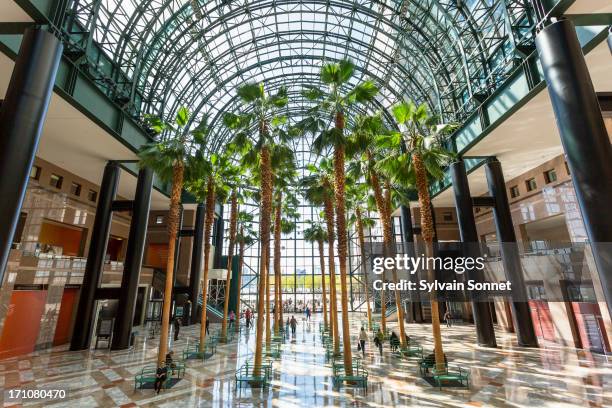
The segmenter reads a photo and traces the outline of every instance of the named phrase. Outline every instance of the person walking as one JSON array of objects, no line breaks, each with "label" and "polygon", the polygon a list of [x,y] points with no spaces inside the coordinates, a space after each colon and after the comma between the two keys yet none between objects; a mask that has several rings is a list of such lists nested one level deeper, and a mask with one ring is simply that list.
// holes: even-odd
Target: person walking
[{"label": "person walking", "polygon": [[451,314],[449,310],[447,310],[444,315],[444,318],[446,322],[448,328],[452,327],[452,318]]},{"label": "person walking", "polygon": [[305,310],[306,318],[307,321],[310,321],[311,313],[309,306],[307,306]]},{"label": "person walking", "polygon": [[375,345],[378,347],[380,355],[381,357],[383,354],[383,347],[384,335],[380,327],[374,339]]},{"label": "person walking", "polygon": [[154,390],[155,390],[157,394],[159,394],[167,378],[168,367],[166,366],[165,362],[162,362],[160,366],[158,367],[156,371],[156,375],[154,385]]},{"label": "person walking", "polygon": [[368,338],[367,337],[367,333],[364,328],[365,327],[361,327],[361,328],[358,339],[359,341],[359,345],[358,350],[359,348],[362,353],[363,357],[365,357],[365,346]]},{"label": "person walking", "polygon": [[206,317],[205,330],[207,335],[211,334],[209,332],[210,321],[208,316]]},{"label": "person walking", "polygon": [[250,328],[251,322],[251,313],[250,309],[247,308],[245,313],[246,325],[247,328]]},{"label": "person walking", "polygon": [[294,316],[292,316],[290,321],[290,325],[293,337],[296,333],[297,321]]},{"label": "person walking", "polygon": [[235,314],[233,310],[231,310],[229,314],[229,327],[230,329],[234,327],[235,321]]},{"label": "person walking", "polygon": [[179,337],[180,328],[181,324],[181,319],[177,317],[176,316],[174,320],[173,318],[174,337],[174,341],[178,341]]}]

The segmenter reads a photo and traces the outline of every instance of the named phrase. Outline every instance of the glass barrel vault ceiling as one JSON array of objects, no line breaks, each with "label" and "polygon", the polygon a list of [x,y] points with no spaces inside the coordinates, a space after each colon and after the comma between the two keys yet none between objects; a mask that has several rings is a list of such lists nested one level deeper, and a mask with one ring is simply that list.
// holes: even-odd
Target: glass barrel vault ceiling
[{"label": "glass barrel vault ceiling", "polygon": [[[220,121],[222,112],[237,111],[239,102],[235,97],[235,86],[250,81],[264,81],[270,91],[286,84],[290,91],[290,116],[297,121],[310,104],[299,95],[304,84],[317,84],[320,65],[348,57],[356,63],[357,74],[353,82],[372,77],[381,88],[381,95],[368,111],[382,110],[389,121],[388,108],[399,100],[412,99],[426,103],[446,120],[460,121],[478,105],[478,101],[492,92],[522,60],[520,50],[531,50],[533,33],[532,11],[525,0],[479,0],[343,1],[149,0],[71,0],[65,26],[73,46],[84,51],[88,64],[94,68],[111,95],[138,116],[149,113],[171,116],[183,104],[201,115],[209,115],[214,130],[209,147],[215,151],[231,137]],[[308,145],[299,149],[308,153]]]}]

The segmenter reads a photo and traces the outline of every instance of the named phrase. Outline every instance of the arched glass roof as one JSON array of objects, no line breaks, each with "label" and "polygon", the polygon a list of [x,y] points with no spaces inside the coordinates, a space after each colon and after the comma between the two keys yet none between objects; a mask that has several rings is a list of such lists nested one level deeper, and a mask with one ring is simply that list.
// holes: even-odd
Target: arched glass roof
[{"label": "arched glass roof", "polygon": [[263,81],[270,90],[286,84],[290,91],[290,110],[295,119],[311,105],[299,95],[303,85],[317,83],[320,65],[348,57],[355,62],[357,70],[354,83],[367,78],[373,78],[382,89],[374,104],[364,109],[388,112],[388,108],[399,100],[412,99],[426,103],[446,120],[461,120],[475,108],[483,96],[489,95],[521,60],[517,50],[532,43],[531,10],[524,0],[415,0],[355,1],[321,0],[309,1],[287,0],[248,1],[244,0],[74,0],[68,31],[75,32],[75,27],[88,34],[83,38],[96,44],[121,73],[121,81],[115,76],[115,88],[128,99],[134,114],[154,113],[171,116],[182,104],[211,118],[215,134],[210,146],[214,149],[224,144],[229,136],[220,121],[221,113],[236,110],[239,102],[235,97],[235,87],[246,82]]}]

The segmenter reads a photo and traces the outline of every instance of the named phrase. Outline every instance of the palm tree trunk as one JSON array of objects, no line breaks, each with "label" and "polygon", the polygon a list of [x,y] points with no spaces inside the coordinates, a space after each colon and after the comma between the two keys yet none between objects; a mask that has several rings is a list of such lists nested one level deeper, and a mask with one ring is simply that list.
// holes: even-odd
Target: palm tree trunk
[{"label": "palm tree trunk", "polygon": [[338,250],[341,287],[342,320],[343,332],[343,346],[344,368],[346,375],[352,376],[353,372],[352,367],[352,352],[350,344],[351,338],[348,311],[348,294],[347,289],[349,284],[347,278],[348,238],[346,225],[345,180],[345,153],[344,146],[335,146],[334,154],[335,198],[337,207],[336,216],[336,227],[338,238]]},{"label": "palm tree trunk", "polygon": [[325,269],[324,252],[324,245],[322,240],[318,240],[318,246],[320,263],[322,282],[322,291],[323,309],[324,327],[327,331],[328,327],[327,304],[326,285]]},{"label": "palm tree trunk", "polygon": [[260,375],[262,360],[263,332],[264,326],[265,298],[266,282],[265,276],[267,272],[267,264],[269,260],[270,229],[270,225],[272,198],[272,173],[269,147],[264,146],[261,151],[261,190],[260,239],[261,246],[260,271],[258,293],[258,310],[256,328],[256,342],[253,374],[256,376]]},{"label": "palm tree trunk", "polygon": [[[230,288],[233,257],[237,225],[237,198],[236,191],[233,191],[231,195],[230,225],[229,232],[229,241],[228,250],[227,267],[225,288],[224,307],[224,316],[222,324],[222,338],[227,340],[227,324],[229,309]],[[221,242],[216,244],[221,251],[222,246]]]},{"label": "palm tree trunk", "polygon": [[[266,328],[265,326],[266,332],[266,345],[268,348],[271,344],[271,318],[270,285],[270,277],[269,266],[267,263],[266,266],[265,282],[266,286]],[[267,260],[269,264],[269,254]]]},{"label": "palm tree trunk", "polygon": [[[370,174],[370,181],[374,197],[381,221],[384,217],[381,212],[385,208],[384,199],[380,182],[376,173],[372,171]],[[380,292],[381,302],[381,325],[383,333],[386,333],[386,292],[383,288]],[[382,277],[383,283],[385,280],[385,272],[383,269]],[[369,160],[372,161],[371,156],[368,156]],[[383,249],[385,252],[385,246],[383,243]]]},{"label": "palm tree trunk", "polygon": [[358,205],[355,210],[357,221],[357,229],[360,248],[361,258],[361,263],[363,275],[367,308],[368,329],[371,330],[372,328],[372,320],[370,300],[369,291],[369,286],[368,277],[367,273],[366,266],[367,261],[365,253],[365,240],[362,219],[361,209]]},{"label": "palm tree trunk", "polygon": [[[389,184],[387,180],[386,185],[386,190],[383,204],[383,208],[379,209],[383,226],[383,236],[385,256],[388,257],[393,257],[395,254],[393,241],[392,228],[391,201],[391,193]],[[400,336],[400,344],[403,349],[407,346],[406,341],[403,306],[401,300],[401,295],[399,290],[394,291],[397,313]],[[398,284],[397,270],[394,266],[392,270],[393,281]]]},{"label": "palm tree trunk", "polygon": [[168,233],[169,237],[168,248],[168,255],[166,267],[166,277],[164,293],[160,339],[157,362],[158,368],[165,361],[165,357],[167,353],[169,332],[170,314],[174,281],[174,258],[179,221],[181,193],[183,185],[184,167],[183,162],[179,161],[174,164],[173,168],[172,185],[169,210],[168,223]]},{"label": "palm tree trunk", "polygon": [[213,180],[210,176],[207,182],[206,208],[204,236],[204,268],[202,282],[202,303],[199,352],[203,353],[205,348],[206,338],[207,298],[208,278],[209,268],[210,250],[211,246],[210,239],[212,231],[212,227],[214,220],[215,196],[215,189]]},{"label": "palm tree trunk", "polygon": [[282,325],[280,317],[281,299],[280,297],[281,285],[281,231],[282,224],[281,214],[282,192],[278,191],[278,201],[275,209],[274,232],[274,262],[275,284],[274,330],[276,336],[278,336],[280,328]]},{"label": "palm tree trunk", "polygon": [[[427,172],[420,153],[412,153],[412,159],[415,172],[416,184],[420,208],[421,228],[421,235],[426,245],[426,257],[433,257],[433,252],[434,226],[431,210],[431,201],[429,193],[427,177]],[[438,302],[435,290],[431,290],[431,307],[432,331],[434,342],[434,351],[436,367],[443,370],[445,361],[442,342],[441,333]],[[430,282],[434,282],[435,274],[432,268],[428,268],[427,274]]]},{"label": "palm tree trunk", "polygon": [[334,210],[331,198],[326,198],[324,204],[324,211],[326,222],[328,237],[328,259],[330,279],[330,321],[334,346],[334,353],[339,353],[339,334],[337,318],[337,306],[335,266],[334,241]]},{"label": "palm tree trunk", "polygon": [[238,287],[236,300],[237,310],[236,312],[238,317],[237,319],[237,323],[235,326],[235,332],[238,333],[240,327],[239,322],[241,306],[240,301],[241,301],[240,297],[241,291],[241,278],[244,261],[244,250],[245,246],[244,235],[244,229],[241,225],[240,231],[240,235],[241,239],[239,245],[239,259],[237,279],[237,287]]}]

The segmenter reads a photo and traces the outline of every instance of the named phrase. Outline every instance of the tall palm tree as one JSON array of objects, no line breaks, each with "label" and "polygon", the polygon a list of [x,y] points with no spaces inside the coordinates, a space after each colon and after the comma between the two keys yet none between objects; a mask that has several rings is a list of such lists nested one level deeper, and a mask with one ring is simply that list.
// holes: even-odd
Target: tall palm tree
[{"label": "tall palm tree", "polygon": [[205,352],[206,338],[205,326],[207,310],[209,264],[211,245],[212,226],[214,221],[214,210],[217,202],[224,203],[228,196],[230,188],[235,185],[240,170],[233,165],[229,150],[219,154],[202,149],[190,157],[189,180],[186,184],[186,189],[200,201],[205,201],[204,242],[204,263],[202,291],[202,308],[199,349],[200,353]]},{"label": "tall palm tree", "polygon": [[[361,170],[362,174],[357,172],[349,171],[357,176],[363,176],[371,187],[382,227],[383,233],[383,256],[388,257],[395,256],[395,247],[393,238],[392,205],[392,190],[389,178],[375,168],[375,163],[387,156],[387,152],[379,146],[378,141],[388,133],[384,126],[381,115],[360,115],[356,119],[349,142],[348,150],[355,158],[351,170]],[[403,306],[400,291],[395,289],[394,293],[396,305],[401,347],[406,347],[406,342]],[[381,305],[382,313],[381,322],[385,331],[386,316],[384,292],[381,292]],[[398,284],[397,270],[393,267],[392,271],[393,281]]]},{"label": "tall palm tree", "polygon": [[317,243],[318,247],[320,265],[322,281],[322,295],[323,309],[324,327],[326,331],[328,328],[327,303],[326,285],[325,268],[324,243],[328,241],[328,238],[326,230],[320,223],[311,223],[311,225],[303,231],[305,242]]},{"label": "tall palm tree", "polygon": [[[347,270],[348,246],[348,238],[346,224],[345,191],[345,148],[346,144],[345,127],[345,112],[353,105],[373,101],[379,90],[373,81],[368,80],[358,84],[351,89],[345,92],[350,80],[353,76],[355,68],[353,63],[347,59],[336,63],[326,64],[322,67],[320,78],[323,83],[328,86],[328,92],[314,87],[309,88],[302,94],[307,98],[318,103],[319,110],[331,115],[334,125],[331,129],[323,128],[313,143],[313,147],[320,153],[328,147],[333,147],[334,181],[334,193],[336,209],[335,217],[338,240],[338,249],[341,290],[344,359],[345,373],[352,376],[352,354],[350,346],[350,330],[348,313]],[[321,123],[318,115],[315,119],[315,123]]]},{"label": "tall palm tree", "polygon": [[[452,154],[444,148],[445,137],[456,127],[452,124],[439,124],[438,118],[429,114],[425,104],[417,106],[412,102],[403,102],[393,106],[393,115],[401,128],[401,132],[381,137],[379,145],[389,147],[394,154],[390,154],[377,163],[377,168],[391,177],[392,181],[408,186],[416,186],[420,210],[421,224],[421,235],[424,242],[427,257],[433,256],[434,227],[429,190],[429,179],[441,179],[444,175],[444,168],[452,158]],[[445,360],[441,336],[438,301],[435,291],[431,291],[431,302],[432,330],[434,341],[434,349],[436,368],[443,369]],[[428,268],[427,273],[429,281],[435,280],[433,268]]]},{"label": "tall palm tree", "polygon": [[280,115],[280,111],[287,106],[288,99],[286,87],[280,87],[276,94],[270,95],[266,92],[263,84],[250,83],[240,86],[237,90],[237,94],[243,105],[244,111],[239,113],[226,113],[223,118],[225,125],[236,133],[232,143],[242,152],[242,163],[250,166],[252,170],[259,172],[261,203],[260,222],[260,239],[261,245],[258,293],[258,308],[256,328],[256,344],[253,374],[257,376],[261,373],[263,346],[264,313],[270,313],[265,303],[266,283],[269,266],[270,246],[270,234],[273,187],[273,159],[280,160],[284,155],[293,153],[283,145],[292,136],[283,129],[287,121],[287,116]]},{"label": "tall palm tree", "polygon": [[322,158],[317,166],[308,164],[307,169],[311,174],[301,179],[300,184],[306,199],[313,205],[323,207],[323,218],[325,219],[328,242],[328,260],[330,279],[330,323],[335,355],[339,353],[339,331],[337,317],[337,292],[335,265],[334,236],[334,200],[333,177],[333,163],[329,159]]},{"label": "tall palm tree", "polygon": [[[368,208],[362,203],[368,203],[367,185],[358,183],[352,179],[350,185],[347,189],[347,208],[352,212],[349,218],[349,224],[354,227],[357,232],[360,250],[361,260],[361,266],[363,277],[366,304],[367,306],[367,313],[368,329],[372,330],[372,316],[370,300],[368,275],[366,266],[367,264],[364,229],[374,227],[376,221],[363,212]],[[384,303],[384,298],[381,294],[381,298]]]},{"label": "tall palm tree", "polygon": [[202,148],[208,129],[205,119],[200,124],[192,129],[188,125],[191,119],[189,110],[182,106],[177,112],[173,123],[167,122],[158,117],[150,116],[145,117],[147,124],[156,135],[155,140],[144,145],[139,152],[140,166],[153,169],[160,181],[171,184],[171,191],[167,225],[168,229],[168,256],[166,266],[166,275],[162,313],[160,340],[157,363],[159,367],[164,361],[167,353],[171,302],[171,297],[174,281],[174,273],[175,253],[179,222],[181,193],[183,188],[188,157],[194,151]]},{"label": "tall palm tree", "polygon": [[297,201],[291,192],[290,187],[295,184],[295,179],[297,174],[296,165],[293,155],[285,157],[286,160],[281,161],[275,166],[274,181],[274,200],[273,204],[274,212],[274,226],[273,230],[274,240],[274,265],[275,287],[274,326],[275,335],[278,336],[283,325],[282,308],[281,253],[281,243],[282,234],[289,234],[295,227],[294,219],[297,214],[294,209],[297,205]]},{"label": "tall palm tree", "polygon": [[[240,300],[242,277],[242,271],[244,264],[244,258],[245,248],[253,244],[256,240],[256,234],[252,227],[253,216],[240,210],[237,217],[237,222],[240,227],[235,239],[238,244],[239,248],[238,252],[239,256],[238,266],[237,285],[238,289],[236,302],[238,311],[239,312],[241,308],[240,304]],[[239,332],[239,324],[236,324],[235,331]]]},{"label": "tall palm tree", "polygon": [[[298,205],[297,199],[291,190],[284,190],[289,186],[288,182],[285,187],[283,187],[277,184],[276,190],[277,198],[275,206],[274,227],[274,287],[275,291],[274,298],[275,303],[274,308],[274,330],[277,337],[283,324],[283,302],[282,287],[281,264],[281,247],[282,243],[281,238],[283,234],[286,235],[292,233],[296,227],[296,221],[300,216],[296,209]],[[295,170],[290,169],[283,178],[284,181],[294,183]]]}]

